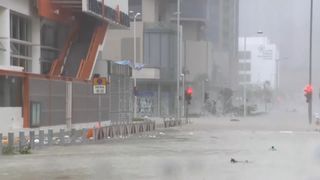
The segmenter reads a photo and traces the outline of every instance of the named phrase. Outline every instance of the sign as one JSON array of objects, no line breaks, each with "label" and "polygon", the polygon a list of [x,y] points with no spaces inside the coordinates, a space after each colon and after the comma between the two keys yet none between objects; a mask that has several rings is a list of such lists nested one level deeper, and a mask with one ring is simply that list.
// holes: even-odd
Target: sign
[{"label": "sign", "polygon": [[106,94],[107,90],[107,79],[105,78],[100,77],[98,78],[94,78],[93,81],[93,94]]}]

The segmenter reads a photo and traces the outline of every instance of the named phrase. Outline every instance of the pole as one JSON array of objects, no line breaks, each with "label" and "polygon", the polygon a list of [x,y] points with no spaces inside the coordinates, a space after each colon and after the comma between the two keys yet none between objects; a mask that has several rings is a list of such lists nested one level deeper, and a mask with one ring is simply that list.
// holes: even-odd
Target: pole
[{"label": "pole", "polygon": [[[312,85],[312,50],[313,44],[312,45],[313,40],[312,42],[313,28],[313,0],[311,0],[310,11],[310,39],[309,56],[309,85]],[[311,98],[308,104],[308,112],[309,124],[312,124],[312,95],[311,93]]]},{"label": "pole", "polygon": [[101,96],[99,93],[98,104],[99,104],[98,109],[98,123],[100,129],[101,126],[101,116],[102,118],[101,113]]},{"label": "pole", "polygon": [[180,120],[180,0],[177,0],[177,85],[176,83],[177,87],[176,97],[177,105],[177,120]]},{"label": "pole", "polygon": [[185,94],[184,96],[185,90],[185,75],[183,72],[182,77],[182,87],[183,91],[182,100],[182,114],[185,118]]},{"label": "pole", "polygon": [[[245,118],[247,115],[247,103],[246,105],[247,101],[247,93],[246,82],[247,84],[246,80],[247,82],[246,78],[244,78],[243,91],[244,91],[243,94],[243,108],[244,106],[243,110],[243,114]],[[246,53],[246,40],[247,40],[245,36],[244,38],[244,55],[245,61],[247,60]]]},{"label": "pole", "polygon": [[[139,13],[135,14],[134,19],[133,31],[134,35],[134,69],[135,71],[136,59],[136,19],[138,14]],[[138,95],[134,94],[134,118],[138,117],[137,116],[137,96]],[[135,74],[134,77],[134,88],[136,88],[137,84]]]}]

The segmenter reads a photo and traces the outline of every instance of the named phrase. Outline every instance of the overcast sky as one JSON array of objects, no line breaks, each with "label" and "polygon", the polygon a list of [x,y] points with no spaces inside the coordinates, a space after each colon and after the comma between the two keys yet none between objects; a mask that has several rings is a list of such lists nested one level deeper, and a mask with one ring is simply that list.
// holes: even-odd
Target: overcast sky
[{"label": "overcast sky", "polygon": [[[303,93],[303,87],[308,81],[308,69],[309,47],[310,2],[310,0],[240,0],[240,5],[239,30],[240,36],[255,36],[257,31],[263,31],[265,36],[269,37],[270,40],[278,46],[280,53],[280,59],[288,58],[281,62],[280,85],[284,89]],[[314,1],[314,46],[313,53],[314,71],[313,77],[316,90],[320,85],[320,58],[320,1]],[[316,93],[319,93],[317,89]]]}]

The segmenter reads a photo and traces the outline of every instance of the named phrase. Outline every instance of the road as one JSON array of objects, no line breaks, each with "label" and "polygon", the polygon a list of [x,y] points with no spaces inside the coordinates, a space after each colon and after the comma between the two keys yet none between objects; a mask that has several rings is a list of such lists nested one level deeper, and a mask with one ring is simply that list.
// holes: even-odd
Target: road
[{"label": "road", "polygon": [[[316,130],[317,126],[309,126],[305,115],[294,112],[278,113],[247,118],[241,118],[237,121],[232,121],[227,117],[207,117],[192,119],[192,124],[164,130],[160,129],[151,133],[124,139],[113,139],[101,144],[61,147],[52,147],[39,150],[30,155],[24,155],[0,157],[0,179],[27,180],[49,179],[66,180],[72,179],[79,180],[94,179],[123,180],[208,180],[216,179],[221,180],[320,180],[320,132]],[[236,163],[230,163],[231,158],[242,162]],[[271,151],[272,145],[277,150]]]}]

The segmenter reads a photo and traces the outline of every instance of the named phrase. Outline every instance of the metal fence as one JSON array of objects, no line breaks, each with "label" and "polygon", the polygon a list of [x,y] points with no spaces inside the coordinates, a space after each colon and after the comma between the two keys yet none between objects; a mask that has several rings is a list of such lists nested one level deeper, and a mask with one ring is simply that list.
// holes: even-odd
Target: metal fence
[{"label": "metal fence", "polygon": [[143,121],[111,125],[98,128],[81,129],[79,130],[73,129],[70,131],[65,131],[65,129],[61,129],[57,132],[55,132],[51,129],[45,132],[44,130],[34,131],[30,131],[27,133],[23,131],[19,132],[19,134],[9,133],[6,135],[0,134],[0,154],[6,154],[6,155],[19,153],[23,154],[30,153],[30,151],[36,148],[40,148],[45,146],[60,145],[60,146],[93,143],[106,141],[111,138],[120,138],[132,136],[139,133],[143,133],[153,131],[156,129],[156,125],[155,121],[147,120]]},{"label": "metal fence", "polygon": [[59,80],[39,79],[30,79],[30,103],[39,103],[41,108],[40,109],[40,122],[37,124],[31,124],[31,126],[48,126],[66,124],[66,81]]},{"label": "metal fence", "polygon": [[68,120],[70,119],[70,124],[88,123],[97,122],[99,121],[99,113],[101,113],[101,121],[111,121],[112,124],[117,124],[125,122],[131,122],[132,118],[133,108],[132,102],[133,94],[132,81],[130,77],[118,75],[110,75],[110,82],[107,87],[107,94],[103,95],[93,95],[92,82],[78,81],[55,80],[40,78],[30,78],[30,96],[31,110],[30,114],[35,114],[34,109],[31,108],[33,103],[39,104],[40,118],[40,122],[36,123],[33,122],[31,117],[31,127],[51,126],[58,125],[68,125]]}]

